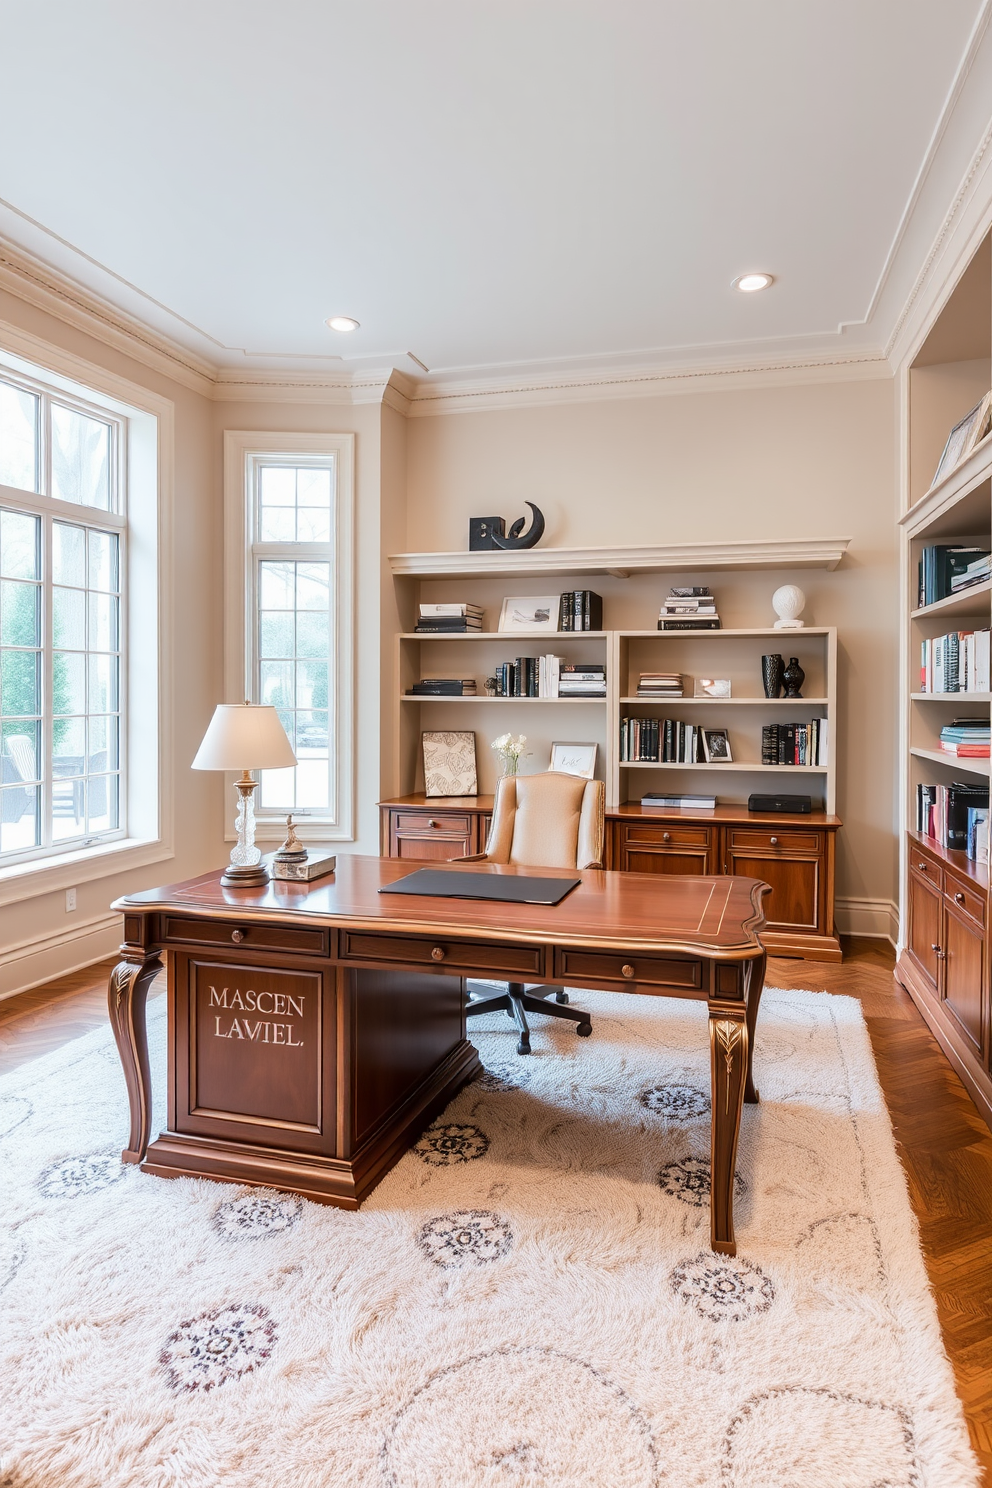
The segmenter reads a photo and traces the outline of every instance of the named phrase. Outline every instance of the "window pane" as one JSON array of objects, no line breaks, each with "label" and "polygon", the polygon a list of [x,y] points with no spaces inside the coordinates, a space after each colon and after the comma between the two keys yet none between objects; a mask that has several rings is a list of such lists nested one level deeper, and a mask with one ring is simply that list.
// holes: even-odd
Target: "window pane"
[{"label": "window pane", "polygon": [[265,658],[285,658],[294,656],[294,617],[292,613],[262,611],[260,618],[260,657]]},{"label": "window pane", "polygon": [[81,715],[86,713],[86,658],[83,652],[55,651],[52,660],[53,710],[55,715]]},{"label": "window pane", "polygon": [[66,649],[83,650],[86,644],[85,613],[86,595],[80,590],[55,587],[52,596],[53,640],[55,645]]},{"label": "window pane", "polygon": [[91,654],[89,658],[89,712],[102,713],[116,712],[118,705],[118,679],[119,669],[117,656]]},{"label": "window pane", "polygon": [[0,483],[32,492],[38,491],[37,471],[38,423],[39,399],[35,395],[5,383],[0,383]]},{"label": "window pane", "polygon": [[332,489],[332,471],[328,468],[262,466],[259,472],[259,500],[258,531],[261,542],[328,542],[330,538]]},{"label": "window pane", "polygon": [[89,741],[87,761],[88,773],[100,773],[107,770],[116,770],[119,764],[118,727],[118,715],[107,715],[105,716],[91,716],[88,722],[88,735]]},{"label": "window pane", "polygon": [[2,581],[0,585],[0,644],[14,646],[36,646],[40,644],[41,589],[39,585],[24,582]]},{"label": "window pane", "polygon": [[84,743],[85,737],[85,718],[57,718],[53,725],[54,755],[55,775],[59,777],[76,776],[85,773]]},{"label": "window pane", "polygon": [[40,781],[40,724],[21,720],[15,723],[10,722],[4,723],[2,731],[2,754],[5,761],[0,784],[6,786],[15,783],[28,783]]},{"label": "window pane", "polygon": [[5,717],[40,716],[40,654],[36,652],[4,649],[0,654],[0,712]]},{"label": "window pane", "polygon": [[260,601],[262,610],[295,610],[295,564],[288,562],[265,561],[260,564]]},{"label": "window pane", "polygon": [[110,510],[110,426],[103,422],[53,403],[51,407],[52,447],[52,495],[60,499],[83,505]]},{"label": "window pane", "polygon": [[55,521],[53,525],[53,571],[52,578],[54,583],[84,587],[86,583],[86,528]]},{"label": "window pane", "polygon": [[90,592],[89,597],[89,629],[88,642],[91,650],[103,652],[115,652],[118,648],[118,600],[113,596]]},{"label": "window pane", "polygon": [[296,654],[301,657],[326,659],[329,654],[329,618],[326,612],[308,612],[299,614],[297,618],[297,631]]},{"label": "window pane", "polygon": [[115,774],[90,777],[87,788],[87,835],[116,829],[119,824],[118,810],[119,792],[119,777]]},{"label": "window pane", "polygon": [[119,540],[116,535],[90,530],[88,534],[89,550],[89,584],[91,588],[107,592],[117,592],[119,588],[118,575],[118,558]]},{"label": "window pane", "polygon": [[302,562],[297,565],[297,607],[302,610],[328,610],[330,567],[328,563],[310,563]]},{"label": "window pane", "polygon": [[292,708],[294,701],[294,668],[291,662],[267,661],[261,663],[260,672],[260,702],[280,708]]},{"label": "window pane", "polygon": [[40,579],[40,548],[41,520],[37,517],[4,509],[0,514],[0,574],[7,578]]},{"label": "window pane", "polygon": [[291,509],[262,507],[260,522],[260,541],[265,542],[294,542],[296,533],[295,512]]},{"label": "window pane", "polygon": [[[40,845],[39,792],[37,787],[28,788],[14,786],[0,788],[0,852],[19,851]],[[4,778],[6,778],[6,756],[4,756]]]},{"label": "window pane", "polygon": [[272,506],[295,507],[296,501],[296,471],[291,468],[271,466],[263,466],[260,471],[260,485],[261,501],[263,506]]}]

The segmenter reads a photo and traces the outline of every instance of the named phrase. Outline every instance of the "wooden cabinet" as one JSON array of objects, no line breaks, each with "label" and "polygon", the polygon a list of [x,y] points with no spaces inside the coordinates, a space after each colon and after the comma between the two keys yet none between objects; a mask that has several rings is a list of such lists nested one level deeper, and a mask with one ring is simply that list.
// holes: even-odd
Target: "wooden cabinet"
[{"label": "wooden cabinet", "polygon": [[897,977],[907,987],[986,1116],[992,1115],[992,1082],[989,1078],[992,1012],[987,935],[988,900],[979,865],[969,862],[962,853],[945,851],[912,832],[908,836],[908,884],[904,950],[897,964]]},{"label": "wooden cabinet", "polygon": [[[834,855],[839,819],[822,812],[805,815],[774,815],[747,812],[746,807],[720,806],[706,813],[670,812],[625,805],[607,813],[605,868],[621,871],[663,875],[701,875],[732,874],[762,879],[773,889],[765,901],[767,927],[761,938],[773,954],[839,962],[843,955],[834,925]],[[437,802],[419,793],[380,803],[383,854],[394,857],[446,860],[485,850],[493,799],[483,796]]]}]

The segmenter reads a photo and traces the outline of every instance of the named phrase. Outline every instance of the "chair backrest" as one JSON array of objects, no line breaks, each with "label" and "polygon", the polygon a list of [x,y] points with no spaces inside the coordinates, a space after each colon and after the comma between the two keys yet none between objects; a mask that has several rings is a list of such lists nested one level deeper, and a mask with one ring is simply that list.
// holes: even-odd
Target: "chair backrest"
[{"label": "chair backrest", "polygon": [[603,782],[551,771],[542,774],[503,777],[497,787],[486,855],[491,862],[550,868],[602,867],[605,820],[605,787]]}]

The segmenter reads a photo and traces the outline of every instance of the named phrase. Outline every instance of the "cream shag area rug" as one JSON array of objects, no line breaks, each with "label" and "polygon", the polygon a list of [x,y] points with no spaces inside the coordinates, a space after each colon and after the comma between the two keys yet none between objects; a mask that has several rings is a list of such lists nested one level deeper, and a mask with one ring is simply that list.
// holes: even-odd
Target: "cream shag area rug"
[{"label": "cream shag area rug", "polygon": [[[148,1176],[117,1161],[126,1132],[124,1087],[110,1035],[92,1034],[4,1079],[0,1104],[5,1220],[1,1257],[0,1482],[6,1488],[716,1488],[972,1488],[978,1480],[930,1296],[909,1205],[858,1004],[844,997],[772,989],[764,995],[755,1060],[762,1105],[745,1109],[736,1210],[739,1256],[730,1260],[708,1250],[709,1088],[706,1008],[696,1004],[628,995],[573,993],[594,1014],[591,1040],[537,1017],[532,1058],[516,1057],[514,1025],[501,1014],[471,1025],[487,1073],[462,1092],[355,1215],[264,1190]],[[162,1089],[162,998],[150,1018]]]}]

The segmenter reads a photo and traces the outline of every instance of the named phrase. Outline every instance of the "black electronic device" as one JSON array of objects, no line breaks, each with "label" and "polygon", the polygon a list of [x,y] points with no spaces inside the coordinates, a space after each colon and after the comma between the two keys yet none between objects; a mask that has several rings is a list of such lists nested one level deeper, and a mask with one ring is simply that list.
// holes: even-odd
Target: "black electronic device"
[{"label": "black electronic device", "polygon": [[812,810],[812,801],[810,796],[800,795],[775,795],[754,793],[748,797],[748,811],[760,812],[802,814],[809,814]]}]

